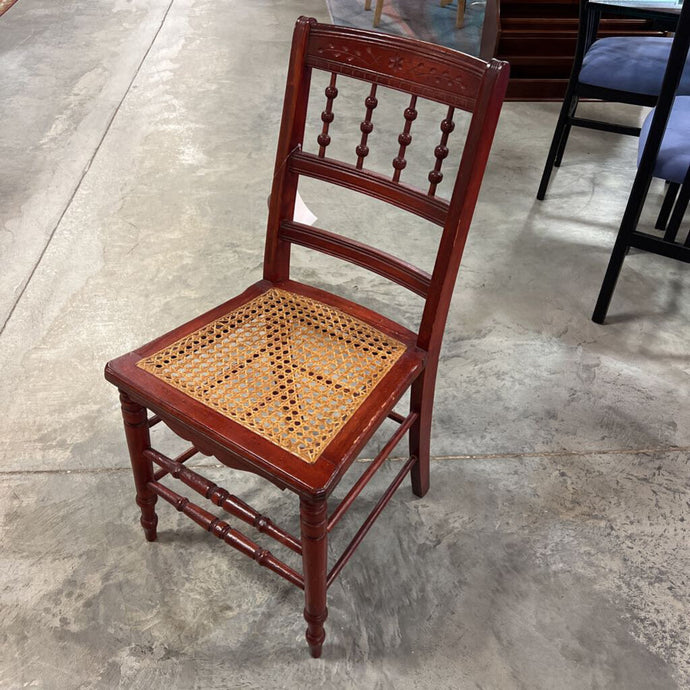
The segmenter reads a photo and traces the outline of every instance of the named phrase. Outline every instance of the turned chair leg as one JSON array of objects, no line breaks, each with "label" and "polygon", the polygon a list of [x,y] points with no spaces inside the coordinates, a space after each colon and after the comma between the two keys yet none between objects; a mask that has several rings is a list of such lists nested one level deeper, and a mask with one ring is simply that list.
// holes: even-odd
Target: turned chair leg
[{"label": "turned chair leg", "polygon": [[153,463],[144,457],[143,451],[150,448],[149,426],[146,409],[129,398],[125,393],[120,392],[121,407],[136,490],[136,501],[142,511],[140,521],[144,531],[147,541],[155,541],[157,536],[156,529],[158,520],[155,510],[157,495],[148,487],[148,483],[153,480]]},{"label": "turned chair leg", "polygon": [[430,445],[431,423],[433,400],[433,385],[425,385],[425,381],[433,381],[434,373],[428,370],[413,383],[411,391],[411,410],[418,413],[418,420],[411,426],[409,434],[409,447],[410,457],[417,457],[417,461],[412,467],[410,473],[413,493],[419,497],[423,497],[428,491],[430,484]]},{"label": "turned chair leg", "polygon": [[313,658],[320,658],[325,637],[324,625],[327,615],[327,505],[325,500],[311,502],[305,499],[300,499],[300,513],[305,599],[304,617],[307,622],[306,638]]}]

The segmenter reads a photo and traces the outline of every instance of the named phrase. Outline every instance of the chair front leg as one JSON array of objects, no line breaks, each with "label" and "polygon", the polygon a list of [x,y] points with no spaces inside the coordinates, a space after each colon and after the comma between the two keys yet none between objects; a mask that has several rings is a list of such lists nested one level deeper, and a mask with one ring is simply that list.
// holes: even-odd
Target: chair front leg
[{"label": "chair front leg", "polygon": [[307,622],[306,638],[313,658],[320,658],[325,637],[324,624],[327,616],[327,500],[313,501],[302,498],[300,502],[300,511],[305,599],[304,617]]},{"label": "chair front leg", "polygon": [[122,390],[120,394],[121,407],[124,423],[126,438],[130,456],[136,490],[136,501],[142,511],[140,521],[144,531],[147,541],[155,541],[157,536],[156,529],[158,520],[155,510],[157,495],[148,487],[148,483],[153,480],[153,463],[144,457],[143,451],[150,448],[149,424],[146,409],[129,398]]}]

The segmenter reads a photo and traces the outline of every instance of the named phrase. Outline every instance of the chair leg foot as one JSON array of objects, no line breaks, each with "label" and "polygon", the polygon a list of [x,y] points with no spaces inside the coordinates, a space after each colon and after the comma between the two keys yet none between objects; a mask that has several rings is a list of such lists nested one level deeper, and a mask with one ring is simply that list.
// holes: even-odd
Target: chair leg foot
[{"label": "chair leg foot", "polygon": [[136,490],[136,502],[142,512],[140,520],[147,541],[155,541],[157,537],[157,526],[158,520],[155,510],[157,496],[148,486],[149,482],[153,481],[153,463],[144,457],[143,451],[150,447],[149,427],[146,409],[129,398],[125,393],[121,392],[120,396],[123,419]]},{"label": "chair leg foot", "polygon": [[314,501],[300,500],[300,518],[303,554],[303,564],[305,599],[304,617],[307,623],[306,638],[312,657],[318,659],[321,655],[323,643],[326,636],[324,626],[328,614],[327,603],[327,505],[325,500]]},{"label": "chair leg foot", "polygon": [[152,500],[146,502],[142,501],[138,495],[136,501],[140,508],[142,514],[140,519],[140,523],[144,531],[145,537],[147,541],[152,542],[156,541],[157,537],[157,527],[158,519],[155,510],[156,497]]},{"label": "chair leg foot", "polygon": [[429,458],[428,457],[424,460],[418,457],[416,462],[411,469],[411,476],[412,490],[415,495],[421,498],[425,496],[430,487],[430,481]]},{"label": "chair leg foot", "polygon": [[598,297],[592,317],[593,322],[603,325],[605,321],[612,296],[626,255],[629,247],[625,242],[619,239],[615,244],[610,259]]},{"label": "chair leg foot", "polygon": [[327,615],[327,610],[325,610],[323,615],[318,617],[309,614],[305,608],[304,615],[308,625],[305,637],[309,646],[311,656],[314,658],[320,658],[322,653],[323,643],[326,637],[325,632],[324,625]]}]

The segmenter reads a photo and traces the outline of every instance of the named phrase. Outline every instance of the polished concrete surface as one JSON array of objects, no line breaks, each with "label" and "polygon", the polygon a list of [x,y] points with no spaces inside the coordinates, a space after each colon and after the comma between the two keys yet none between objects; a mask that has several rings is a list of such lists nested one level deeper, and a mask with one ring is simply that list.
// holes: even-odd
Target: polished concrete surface
[{"label": "polished concrete surface", "polygon": [[[546,688],[690,688],[689,496],[689,276],[685,265],[634,251],[627,257],[605,327],[589,320],[634,172],[636,141],[593,132],[576,132],[544,203],[533,199],[557,112],[557,104],[509,103],[504,109],[450,313],[437,390],[431,490],[421,501],[404,484],[331,591],[324,658],[311,661],[304,643],[301,594],[161,505],[159,542],[147,545],[140,530],[115,390],[102,379],[103,363],[224,300],[260,276],[261,248],[292,23],[299,13],[329,20],[324,0],[219,3],[208,0],[21,0],[0,19],[0,209],[0,415],[1,568],[0,687],[81,688]],[[304,184],[302,195],[326,227],[330,216],[344,216],[354,236],[369,237],[374,217],[379,243],[428,264],[433,233],[376,206]],[[414,322],[419,301],[356,269],[296,252],[298,276]],[[236,476],[207,459],[208,473],[278,519],[292,515],[293,502],[253,477]],[[333,545],[334,557],[400,464],[393,460],[360,499]],[[401,110],[381,107],[377,131],[398,136]],[[420,148],[434,149],[438,124],[416,130]],[[663,189],[655,185],[643,222],[649,224]],[[621,117],[641,119],[635,108]]]}]

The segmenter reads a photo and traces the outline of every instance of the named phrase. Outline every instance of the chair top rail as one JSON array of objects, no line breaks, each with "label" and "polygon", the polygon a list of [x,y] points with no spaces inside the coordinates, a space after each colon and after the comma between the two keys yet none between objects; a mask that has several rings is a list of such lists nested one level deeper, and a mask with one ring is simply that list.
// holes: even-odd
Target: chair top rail
[{"label": "chair top rail", "polygon": [[468,111],[473,111],[482,76],[488,67],[486,62],[444,47],[401,37],[394,37],[351,28],[314,23],[310,32],[306,56],[306,64],[311,67],[375,83]]}]

